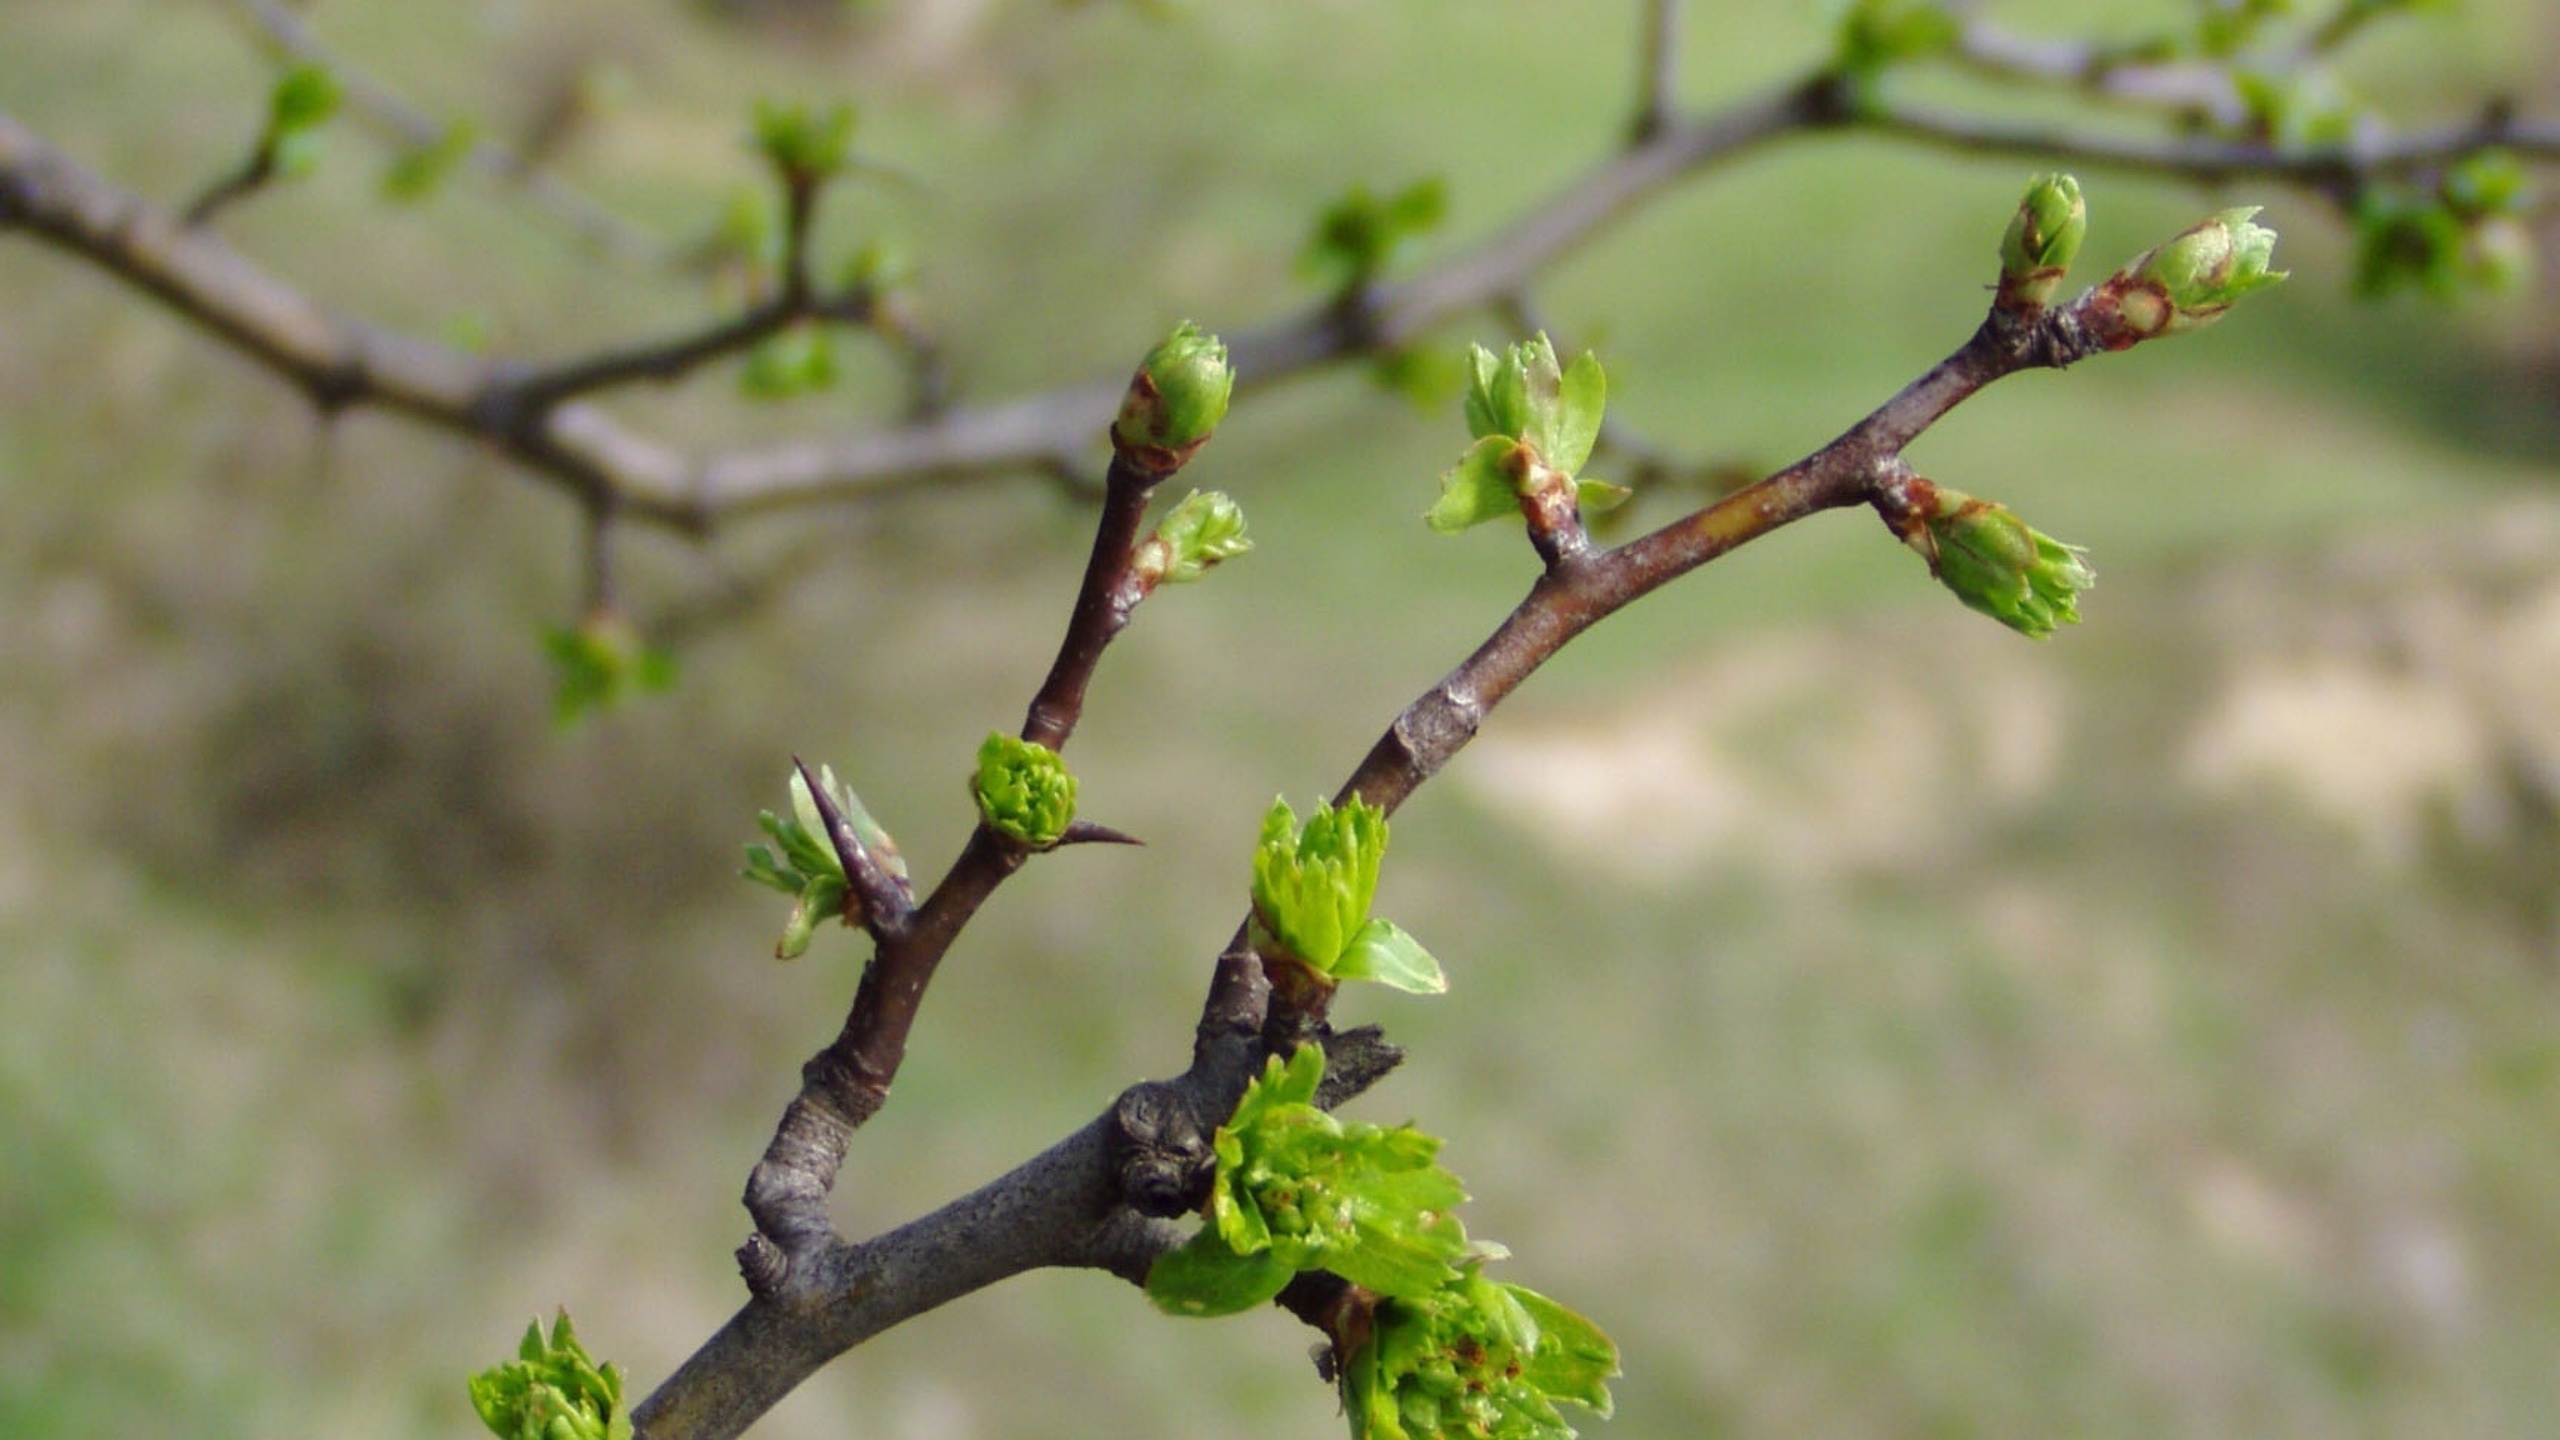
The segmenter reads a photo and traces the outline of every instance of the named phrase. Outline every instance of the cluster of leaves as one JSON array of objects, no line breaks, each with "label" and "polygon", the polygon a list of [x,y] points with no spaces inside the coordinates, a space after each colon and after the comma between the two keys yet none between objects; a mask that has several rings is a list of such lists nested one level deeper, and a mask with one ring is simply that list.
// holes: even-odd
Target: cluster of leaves
[{"label": "cluster of leaves", "polygon": [[1521,513],[1524,503],[1569,490],[1577,510],[1605,510],[1625,500],[1627,489],[1578,475],[1597,441],[1605,407],[1606,380],[1597,358],[1586,350],[1568,369],[1560,367],[1552,342],[1542,333],[1498,356],[1480,345],[1469,348],[1465,419],[1474,442],[1455,467],[1441,477],[1442,494],[1424,517],[1433,528],[1448,534]]},{"label": "cluster of leaves", "polygon": [[630,1440],[634,1425],[622,1402],[623,1378],[615,1364],[593,1362],[576,1338],[567,1313],[559,1312],[547,1339],[538,1320],[530,1324],[518,1348],[518,1358],[473,1376],[468,1385],[471,1404],[489,1430],[504,1440]]},{"label": "cluster of leaves", "polygon": [[1527,1288],[1489,1280],[1479,1258],[1464,1265],[1458,1280],[1423,1296],[1385,1298],[1372,1314],[1373,1338],[1343,1363],[1339,1379],[1354,1440],[1413,1440],[1440,1435],[1480,1440],[1567,1440],[1575,1433],[1556,1409],[1559,1402],[1581,1405],[1606,1419],[1613,1406],[1606,1382],[1620,1370],[1617,1347],[1588,1319]]},{"label": "cluster of leaves", "polygon": [[1251,940],[1267,966],[1289,966],[1319,977],[1326,986],[1352,980],[1371,980],[1411,994],[1444,992],[1447,982],[1436,960],[1407,932],[1371,911],[1389,829],[1382,810],[1353,798],[1338,809],[1321,801],[1302,826],[1285,798],[1278,798],[1265,816],[1253,863]]},{"label": "cluster of leaves", "polygon": [[1467,1198],[1458,1178],[1435,1163],[1440,1141],[1410,1128],[1341,1121],[1312,1103],[1325,1066],[1321,1047],[1307,1044],[1285,1063],[1276,1055],[1214,1139],[1216,1169],[1206,1223],[1189,1243],[1160,1257],[1148,1279],[1149,1296],[1170,1313],[1200,1317],[1234,1314],[1272,1300],[1302,1270],[1327,1270],[1382,1294],[1426,1294],[1453,1280],[1469,1245],[1453,1209]]},{"label": "cluster of leaves", "polygon": [[[829,839],[827,822],[803,771],[794,771],[789,784],[793,815],[784,818],[769,811],[759,812],[759,825],[781,850],[779,855],[760,844],[748,844],[742,877],[793,896],[795,904],[776,949],[777,958],[792,959],[804,953],[818,923],[832,916],[846,916],[850,884],[844,864]],[[821,767],[818,781],[863,846],[895,880],[907,877],[906,864],[888,833],[873,819],[852,790],[840,784],[830,768]]]},{"label": "cluster of leaves", "polygon": [[1339,1121],[1313,1103],[1324,1071],[1322,1048],[1309,1043],[1284,1062],[1276,1055],[1213,1141],[1216,1167],[1206,1223],[1189,1242],[1159,1258],[1146,1282],[1152,1300],[1171,1314],[1200,1317],[1237,1313],[1274,1299],[1301,1272],[1323,1269],[1360,1288],[1334,1333],[1338,1376],[1355,1440],[1419,1437],[1566,1437],[1558,1401],[1609,1413],[1606,1379],[1618,1371],[1617,1349],[1594,1324],[1541,1294],[1486,1279],[1482,1266],[1506,1253],[1499,1246],[1469,1241],[1453,1210],[1467,1198],[1458,1177],[1436,1163],[1439,1141],[1412,1128]]}]

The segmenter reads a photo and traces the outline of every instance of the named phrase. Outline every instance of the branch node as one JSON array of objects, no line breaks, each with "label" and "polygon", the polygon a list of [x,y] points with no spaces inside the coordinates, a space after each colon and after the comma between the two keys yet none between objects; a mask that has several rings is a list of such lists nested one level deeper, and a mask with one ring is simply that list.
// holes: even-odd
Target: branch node
[{"label": "branch node", "polygon": [[788,1255],[771,1239],[759,1232],[750,1235],[734,1252],[742,1279],[753,1296],[761,1300],[772,1300],[779,1296],[789,1275],[790,1263]]},{"label": "branch node", "polygon": [[1208,1198],[1216,1164],[1208,1129],[1183,1091],[1171,1083],[1151,1081],[1131,1087],[1115,1101],[1106,1143],[1111,1169],[1123,1201],[1134,1211],[1152,1218],[1173,1218],[1197,1210]]}]

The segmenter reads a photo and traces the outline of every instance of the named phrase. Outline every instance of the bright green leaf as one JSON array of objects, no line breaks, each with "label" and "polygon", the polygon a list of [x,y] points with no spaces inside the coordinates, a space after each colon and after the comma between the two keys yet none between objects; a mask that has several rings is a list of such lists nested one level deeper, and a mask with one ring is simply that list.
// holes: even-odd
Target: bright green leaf
[{"label": "bright green leaf", "polygon": [[1602,368],[1595,355],[1585,350],[1562,375],[1558,397],[1555,447],[1545,458],[1553,468],[1568,475],[1576,474],[1587,460],[1598,436],[1605,407],[1606,384]]},{"label": "bright green leaf", "polygon": [[1433,530],[1450,535],[1488,521],[1520,517],[1519,481],[1513,467],[1518,441],[1501,434],[1488,434],[1474,443],[1456,466],[1441,477],[1441,495],[1423,516]]},{"label": "bright green leaf", "polygon": [[1411,935],[1384,918],[1373,918],[1355,934],[1331,973],[1338,981],[1371,980],[1411,994],[1437,994],[1447,991],[1446,979],[1436,960]]},{"label": "bright green leaf", "polygon": [[1159,1256],[1149,1270],[1145,1287],[1150,1300],[1169,1314],[1190,1317],[1212,1317],[1239,1313],[1272,1300],[1298,1272],[1267,1252],[1241,1256],[1224,1243],[1216,1228],[1205,1227],[1188,1242]]}]

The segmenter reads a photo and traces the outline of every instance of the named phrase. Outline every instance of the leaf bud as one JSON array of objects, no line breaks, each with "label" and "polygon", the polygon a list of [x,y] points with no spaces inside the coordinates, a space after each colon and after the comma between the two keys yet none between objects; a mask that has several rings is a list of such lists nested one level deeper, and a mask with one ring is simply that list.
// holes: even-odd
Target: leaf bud
[{"label": "leaf bud", "polygon": [[1997,303],[2002,309],[2035,310],[2049,305],[2080,245],[2086,231],[2086,211],[2079,185],[2072,175],[2056,173],[2037,177],[2026,192],[2000,245],[2001,269]]},{"label": "leaf bud", "polygon": [[2008,508],[1915,478],[1905,483],[1900,517],[1888,517],[1907,544],[1928,561],[1933,575],[1967,605],[2032,638],[2045,638],[2061,625],[2078,623],[2076,596],[2096,582],[2083,551],[2032,529]]},{"label": "leaf bud", "polygon": [[2277,233],[2250,222],[2260,207],[2237,207],[2208,218],[2126,264],[2107,284],[2121,325],[2120,345],[2186,332],[2212,322],[2247,294],[2284,280],[2288,274],[2267,269]]},{"label": "leaf bud", "polygon": [[1150,586],[1160,583],[1186,583],[1199,579],[1209,568],[1252,549],[1240,507],[1225,493],[1194,491],[1167,513],[1152,537],[1139,546],[1132,565]]},{"label": "leaf bud", "polygon": [[1074,818],[1077,782],[1055,750],[994,731],[981,747],[971,789],[983,820],[990,829],[1032,850],[1054,848]]},{"label": "leaf bud", "polygon": [[1170,473],[1211,436],[1227,411],[1234,378],[1224,343],[1186,320],[1148,354],[1130,384],[1111,432],[1114,445],[1125,457],[1156,473]]}]

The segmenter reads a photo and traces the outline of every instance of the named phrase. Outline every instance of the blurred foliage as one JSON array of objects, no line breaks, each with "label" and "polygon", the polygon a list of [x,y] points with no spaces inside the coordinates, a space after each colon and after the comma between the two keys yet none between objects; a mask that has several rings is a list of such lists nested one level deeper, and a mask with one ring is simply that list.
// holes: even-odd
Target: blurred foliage
[{"label": "blurred foliage", "polygon": [[[1743,553],[1587,637],[1399,820],[1382,903],[1455,958],[1443,999],[1359,998],[1415,1056],[1371,1105],[1430,1119],[1526,1285],[1568,1295],[1625,1348],[1612,1435],[2538,1436],[2560,1406],[2555,897],[2555,327],[2549,305],[2346,307],[2358,236],[2280,191],[2221,196],[2090,175],[2098,253],[2124,254],[2224,201],[2268,203],[2298,278],[2200,341],[2001,386],[1926,438],[1925,468],[2099,548],[2109,576],[2079,628],[2041,648],[1953,613],[1872,521],[1832,516]],[[689,643],[681,685],[558,732],[539,634],[577,615],[579,516],[470,449],[367,415],[333,422],[123,290],[8,240],[0,306],[0,994],[0,1434],[454,1435],[470,1424],[458,1384],[535,1311],[566,1302],[643,1392],[736,1305],[737,1182],[851,991],[853,962],[765,966],[770,898],[732,883],[736,835],[790,753],[826,754],[929,872],[960,843],[975,739],[1018,717],[1073,591],[1089,514],[1039,482],[970,486],[743,527],[706,548],[632,535],[617,586],[638,624],[788,563],[797,579]],[[340,0],[313,15],[348,63],[512,144],[557,75],[627,73],[640,93],[546,150],[561,174],[679,246],[709,235],[758,166],[737,139],[758,95],[859,94],[866,151],[927,180],[829,210],[817,274],[876,239],[914,256],[914,300],[975,395],[1120,372],[1182,314],[1233,331],[1321,298],[1295,266],[1313,217],[1365,177],[1443,176],[1448,214],[1399,264],[1445,259],[1618,139],[1637,8],[1447,3],[1134,7],[872,2],[805,33],[592,0],[426,7]],[[1453,421],[1347,376],[1247,397],[1188,476],[1252,508],[1256,560],[1154,601],[1102,671],[1075,757],[1086,802],[1153,845],[1075,848],[1030,867],[944,967],[898,1090],[838,1190],[846,1225],[869,1230],[937,1205],[1082,1122],[1131,1077],[1179,1068],[1210,959],[1242,913],[1255,822],[1275,791],[1324,788],[1507,607],[1532,568],[1521,546],[1435,546],[1421,524]],[[1563,267],[1539,296],[1566,347],[1606,353],[1612,420],[1680,452],[1793,457],[1891,392],[1976,323],[2023,165],[1813,143],[1712,177]],[[1027,1279],[900,1329],[825,1372],[759,1434],[904,1436],[1330,1433],[1341,1420],[1285,1317],[1180,1328],[1116,1280]],[[421,332],[481,316],[492,354],[556,356],[733,308],[734,287],[598,261],[508,191],[457,174],[419,208],[381,206],[376,165],[333,163],[224,217],[225,237],[339,306]],[[221,5],[13,6],[0,106],[145,194],[183,197],[237,158],[238,117],[275,77]],[[2548,108],[2549,16],[2519,0],[2398,27],[2353,78],[2429,114],[2512,92]],[[723,382],[612,402],[702,444],[861,423],[900,409],[893,365],[847,342],[832,390],[750,408]],[[1820,7],[1729,7],[1688,28],[1687,96],[1739,97],[1835,52]],[[2196,8],[2018,5],[2016,20],[2160,33]],[[1489,321],[1429,339],[1432,355],[1507,339]]]}]

